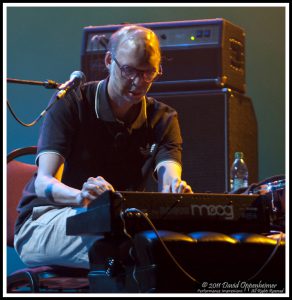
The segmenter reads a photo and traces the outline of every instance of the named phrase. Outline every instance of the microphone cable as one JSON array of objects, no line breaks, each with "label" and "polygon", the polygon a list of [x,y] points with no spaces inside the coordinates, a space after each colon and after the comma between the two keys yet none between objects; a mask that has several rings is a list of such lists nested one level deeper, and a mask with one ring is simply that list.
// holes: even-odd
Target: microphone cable
[{"label": "microphone cable", "polygon": [[56,97],[52,103],[46,107],[34,121],[30,123],[25,123],[20,120],[16,115],[11,106],[8,100],[7,99],[7,104],[8,108],[12,115],[15,119],[17,122],[26,127],[31,127],[35,125],[47,112],[59,99]]}]

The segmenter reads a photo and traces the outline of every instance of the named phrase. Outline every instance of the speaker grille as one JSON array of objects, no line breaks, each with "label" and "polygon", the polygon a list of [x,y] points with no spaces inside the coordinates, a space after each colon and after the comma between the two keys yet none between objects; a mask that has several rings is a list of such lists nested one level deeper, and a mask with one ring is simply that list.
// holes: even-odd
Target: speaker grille
[{"label": "speaker grille", "polygon": [[194,91],[190,92],[166,93],[152,93],[148,95],[169,105],[177,110],[183,139],[183,177],[193,188],[196,192],[226,192],[229,188],[229,172],[235,151],[240,151],[244,152],[246,161],[249,171],[249,182],[258,182],[258,174],[257,125],[251,99],[241,94],[224,89],[225,90]]}]

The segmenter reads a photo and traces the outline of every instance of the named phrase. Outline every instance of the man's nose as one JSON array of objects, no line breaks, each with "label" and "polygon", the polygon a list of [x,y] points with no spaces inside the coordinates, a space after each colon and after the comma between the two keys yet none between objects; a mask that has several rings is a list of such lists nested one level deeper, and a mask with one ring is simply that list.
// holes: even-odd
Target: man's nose
[{"label": "man's nose", "polygon": [[150,84],[148,83],[144,80],[143,73],[137,73],[132,82],[133,85],[136,86],[144,86]]}]

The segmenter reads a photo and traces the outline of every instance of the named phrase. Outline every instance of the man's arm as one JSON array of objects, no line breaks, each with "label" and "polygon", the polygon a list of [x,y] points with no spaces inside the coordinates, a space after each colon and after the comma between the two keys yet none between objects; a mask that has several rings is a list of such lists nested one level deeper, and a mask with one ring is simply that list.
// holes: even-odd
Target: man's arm
[{"label": "man's arm", "polygon": [[157,167],[158,183],[158,192],[173,193],[192,193],[192,188],[183,180],[181,180],[182,169],[180,164],[174,161],[165,161],[160,163]]},{"label": "man's arm", "polygon": [[38,172],[35,183],[35,188],[37,196],[41,197],[45,197],[51,200],[56,203],[60,204],[73,205],[79,205],[77,198],[78,194],[80,194],[80,190],[72,188],[60,182],[60,180],[56,178],[58,171],[62,166],[64,162],[64,158],[56,153],[44,153],[39,156],[38,161],[39,165]]},{"label": "man's arm", "polygon": [[40,197],[45,197],[56,203],[70,206],[74,206],[87,205],[91,201],[95,199],[100,194],[107,190],[114,190],[110,183],[106,182],[100,175],[96,178],[90,177],[83,185],[82,190],[75,189],[64,184],[57,178],[58,171],[64,163],[64,158],[56,153],[48,152],[40,155],[38,160],[39,164],[37,177],[35,182],[35,186],[36,194]]}]

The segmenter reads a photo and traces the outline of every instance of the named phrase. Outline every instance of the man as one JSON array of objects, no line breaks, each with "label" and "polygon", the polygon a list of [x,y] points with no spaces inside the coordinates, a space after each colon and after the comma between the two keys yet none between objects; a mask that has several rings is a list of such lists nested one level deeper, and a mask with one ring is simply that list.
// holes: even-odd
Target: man
[{"label": "man", "polygon": [[[88,250],[100,236],[66,236],[66,218],[86,209],[86,205],[107,190],[116,191],[143,189],[146,175],[145,164],[153,161],[159,192],[191,193],[192,189],[185,181],[181,180],[181,137],[176,112],[171,108],[151,98],[147,98],[146,94],[152,83],[161,73],[159,40],[151,30],[131,24],[122,28],[111,37],[105,59],[105,64],[109,72],[109,77],[99,82],[90,82],[69,93],[49,110],[44,121],[39,139],[37,161],[38,171],[26,187],[19,206],[20,215],[16,225],[15,248],[23,261],[29,266],[48,264],[88,268]],[[63,170],[61,179],[59,170]],[[153,146],[157,149],[151,152]]]}]

